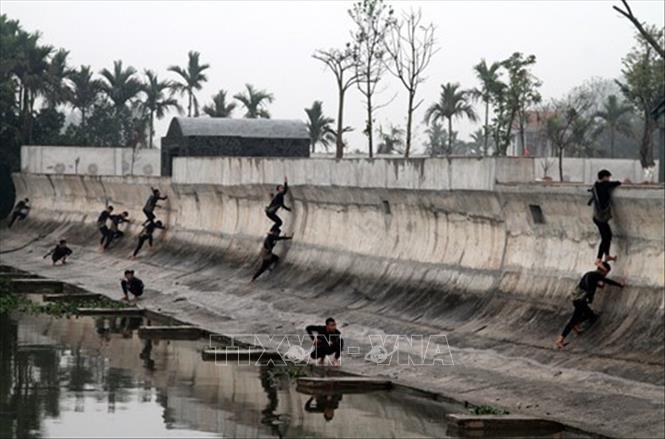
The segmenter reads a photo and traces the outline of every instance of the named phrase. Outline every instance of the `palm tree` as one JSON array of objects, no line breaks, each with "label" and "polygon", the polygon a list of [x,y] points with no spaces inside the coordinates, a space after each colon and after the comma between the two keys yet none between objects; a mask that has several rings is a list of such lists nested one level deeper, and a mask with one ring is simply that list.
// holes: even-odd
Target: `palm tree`
[{"label": "palm tree", "polygon": [[203,112],[211,117],[222,118],[227,118],[231,117],[231,115],[237,104],[233,102],[227,103],[226,99],[227,95],[227,90],[220,89],[218,93],[212,97],[213,101],[211,105],[207,105],[202,108]]},{"label": "palm tree", "polygon": [[344,138],[344,134],[348,132],[352,132],[354,130],[351,126],[347,126],[343,127],[341,132],[341,136],[338,136],[338,132],[337,129],[329,126],[327,126],[324,133],[322,142],[324,145],[333,143],[337,144],[338,140],[342,140],[341,141],[342,148],[346,148],[348,145]]},{"label": "palm tree", "polygon": [[448,154],[452,153],[453,135],[452,122],[453,118],[466,117],[473,121],[477,120],[476,114],[468,98],[471,93],[469,91],[461,90],[459,83],[447,83],[441,86],[442,90],[439,98],[439,102],[432,104],[427,110],[425,116],[426,124],[431,120],[448,119],[448,131],[449,141],[447,146]]},{"label": "palm tree", "polygon": [[330,125],[334,123],[334,119],[324,116],[323,114],[321,101],[314,101],[311,108],[305,108],[304,110],[308,117],[307,127],[310,138],[311,152],[314,153],[316,144],[321,143],[327,151],[330,143],[328,138],[324,135],[331,129]]},{"label": "palm tree", "polygon": [[102,82],[102,90],[109,98],[113,103],[113,105],[117,116],[126,106],[129,101],[137,96],[142,90],[142,83],[134,76],[137,70],[130,66],[124,69],[121,60],[115,60],[112,72],[107,69],[103,69],[100,73],[106,82]]},{"label": "palm tree", "polygon": [[433,157],[445,153],[445,147],[447,134],[446,131],[438,121],[434,120],[428,127],[425,131],[426,136],[427,134],[426,149],[426,153]]},{"label": "palm tree", "polygon": [[265,107],[266,103],[272,103],[274,100],[274,96],[265,90],[260,90],[256,89],[250,84],[245,84],[246,92],[234,95],[234,99],[239,100],[246,110],[245,118],[270,118],[270,114]]},{"label": "palm tree", "polygon": [[98,80],[92,79],[92,72],[90,66],[81,65],[79,69],[72,71],[68,77],[69,81],[72,83],[71,92],[69,97],[69,101],[72,107],[79,110],[81,114],[81,119],[80,128],[85,140],[86,132],[85,128],[87,111],[95,104],[98,95],[102,89],[102,82]]},{"label": "palm tree", "polygon": [[12,72],[19,80],[19,107],[22,120],[22,127],[19,133],[20,143],[30,144],[32,140],[32,132],[34,103],[37,95],[45,89],[46,72],[49,65],[49,57],[52,51],[52,47],[39,45],[40,33],[28,33],[19,29],[14,41],[18,59],[13,66]]},{"label": "palm tree", "polygon": [[148,117],[149,143],[149,148],[153,148],[154,128],[154,118],[160,119],[164,117],[167,112],[171,109],[175,109],[180,113],[182,110],[177,100],[173,96],[174,86],[172,81],[160,81],[157,75],[152,70],[145,70],[145,73],[147,81],[142,84],[142,89],[145,94],[145,99],[142,103],[143,108]]},{"label": "palm tree", "polygon": [[174,72],[180,76],[180,82],[176,83],[177,90],[182,94],[186,93],[188,97],[188,117],[192,117],[192,109],[194,109],[194,116],[199,117],[199,106],[195,94],[195,90],[200,90],[202,87],[202,83],[207,81],[207,76],[203,73],[206,69],[210,68],[210,64],[200,64],[200,53],[196,51],[188,51],[188,65],[184,68],[177,66],[171,66],[167,70]]},{"label": "palm tree", "polygon": [[67,65],[67,58],[70,52],[63,49],[60,49],[53,54],[47,68],[43,93],[46,104],[49,108],[54,108],[63,103],[68,102],[71,91],[66,80],[71,74],[72,70]]},{"label": "palm tree", "polygon": [[466,146],[469,146],[473,154],[476,154],[482,151],[482,155],[487,155],[487,150],[484,146],[485,135],[485,131],[482,127],[472,132],[470,136],[472,141]]},{"label": "palm tree", "polygon": [[480,99],[485,105],[484,132],[484,152],[486,155],[489,147],[489,109],[492,92],[496,90],[500,83],[498,71],[501,66],[500,62],[494,62],[488,66],[484,58],[480,63],[473,67],[477,78],[481,84],[480,88],[474,89],[472,93],[475,97]]},{"label": "palm tree", "polygon": [[395,126],[391,126],[387,132],[384,132],[381,126],[378,133],[380,140],[377,150],[378,154],[404,154],[405,139],[404,141],[405,130]]},{"label": "palm tree", "polygon": [[631,111],[631,107],[619,101],[616,95],[609,95],[607,101],[603,103],[603,108],[594,115],[602,120],[602,124],[599,128],[602,130],[608,130],[610,139],[610,157],[614,158],[615,153],[614,152],[616,133],[621,133],[626,135],[630,134],[631,128],[630,124],[626,117]]}]

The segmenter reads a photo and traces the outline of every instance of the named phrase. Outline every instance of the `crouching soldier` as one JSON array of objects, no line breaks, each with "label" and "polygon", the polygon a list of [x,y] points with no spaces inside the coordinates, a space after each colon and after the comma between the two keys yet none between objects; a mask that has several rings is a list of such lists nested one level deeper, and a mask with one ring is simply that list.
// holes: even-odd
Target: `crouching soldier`
[{"label": "crouching soldier", "polygon": [[125,279],[121,279],[121,285],[124,295],[123,300],[129,301],[128,293],[130,293],[136,298],[140,297],[143,294],[144,286],[143,282],[139,278],[134,276],[134,270],[126,270],[124,273]]},{"label": "crouching soldier", "polygon": [[63,239],[48,253],[42,258],[44,259],[49,256],[51,256],[52,262],[54,266],[58,261],[62,261],[62,264],[65,265],[67,257],[72,254],[72,250],[67,246],[67,241]]}]

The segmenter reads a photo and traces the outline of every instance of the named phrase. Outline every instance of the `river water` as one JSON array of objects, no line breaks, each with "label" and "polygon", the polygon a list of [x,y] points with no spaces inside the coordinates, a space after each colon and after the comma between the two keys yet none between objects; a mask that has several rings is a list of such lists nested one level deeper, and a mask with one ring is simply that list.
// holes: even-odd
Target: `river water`
[{"label": "river water", "polygon": [[190,341],[144,340],[139,338],[136,329],[144,322],[142,318],[101,317],[59,318],[43,315],[0,315],[0,437],[308,437],[446,437],[445,415],[461,408],[393,391],[337,395],[308,395],[295,390],[295,380],[282,368],[215,364],[201,360],[200,349],[206,345],[206,340]]}]

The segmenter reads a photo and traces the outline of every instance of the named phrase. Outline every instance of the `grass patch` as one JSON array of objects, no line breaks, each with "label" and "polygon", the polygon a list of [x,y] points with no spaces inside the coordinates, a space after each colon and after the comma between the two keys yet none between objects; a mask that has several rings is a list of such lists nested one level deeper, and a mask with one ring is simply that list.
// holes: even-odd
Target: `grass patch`
[{"label": "grass patch", "polygon": [[70,301],[39,303],[34,302],[24,295],[10,292],[9,287],[10,283],[0,279],[0,314],[7,314],[13,312],[18,312],[32,314],[45,314],[57,317],[67,317],[77,315],[77,308],[124,308],[126,305],[106,299],[96,299],[77,301]]},{"label": "grass patch", "polygon": [[470,412],[475,415],[506,415],[510,414],[509,412],[492,406],[486,405],[480,405],[469,409]]}]

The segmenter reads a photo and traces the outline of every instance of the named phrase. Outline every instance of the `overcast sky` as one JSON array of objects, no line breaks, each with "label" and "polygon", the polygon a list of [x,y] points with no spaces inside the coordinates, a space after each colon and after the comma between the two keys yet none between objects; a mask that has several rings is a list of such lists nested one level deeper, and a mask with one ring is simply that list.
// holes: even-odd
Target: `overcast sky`
[{"label": "overcast sky", "polygon": [[[200,103],[206,103],[222,87],[234,95],[248,82],[272,92],[277,100],[269,108],[274,118],[306,118],[303,109],[317,99],[323,101],[326,114],[336,118],[337,96],[332,74],[310,56],[318,48],[340,47],[348,41],[352,22],[347,13],[352,1],[205,1],[201,2],[155,1],[147,2],[131,1],[20,1],[2,0],[1,11],[13,19],[18,19],[26,30],[42,32],[44,42],[70,50],[71,65],[90,64],[96,72],[118,59],[141,70],[149,68],[168,78],[176,79],[166,68],[172,64],[186,65],[188,50],[199,50],[203,62],[210,64],[209,80],[198,94]],[[634,27],[611,8],[620,1],[498,1],[392,1],[396,11],[422,7],[425,21],[435,23],[439,50],[426,73],[427,79],[417,94],[425,101],[416,114],[418,145],[423,142],[422,116],[427,105],[436,99],[442,82],[460,82],[465,89],[478,85],[471,67],[483,58],[492,61],[503,59],[516,50],[537,56],[534,72],[543,82],[542,93],[545,98],[557,97],[592,77],[616,78],[620,75],[621,59],[633,44]],[[406,94],[394,78],[386,77],[383,98],[388,99],[398,93],[392,103],[377,114],[377,124],[405,126]],[[345,124],[356,128],[349,136],[350,148],[366,150],[366,141],[361,132],[365,123],[361,95],[353,88],[346,98]],[[633,12],[644,22],[664,26],[665,1],[630,1]],[[478,126],[467,122],[457,122],[463,139]],[[157,137],[165,135],[170,115],[157,124]]]}]

